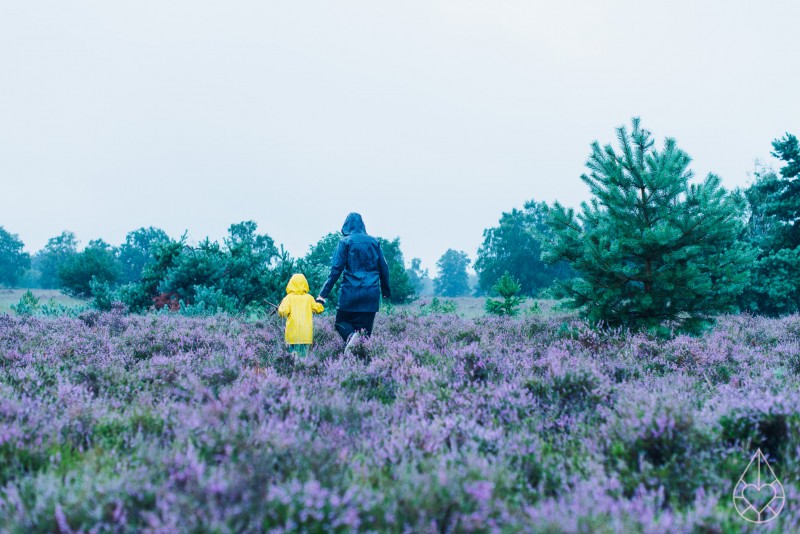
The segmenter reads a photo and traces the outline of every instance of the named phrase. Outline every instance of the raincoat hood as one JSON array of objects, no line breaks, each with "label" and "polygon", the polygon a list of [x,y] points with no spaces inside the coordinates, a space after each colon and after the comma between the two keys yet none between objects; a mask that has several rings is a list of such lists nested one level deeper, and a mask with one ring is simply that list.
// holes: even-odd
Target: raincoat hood
[{"label": "raincoat hood", "polygon": [[308,293],[309,287],[307,280],[303,274],[294,274],[291,278],[289,282],[286,287],[287,294],[296,294],[300,295]]},{"label": "raincoat hood", "polygon": [[347,236],[356,233],[366,233],[365,225],[360,214],[356,213],[350,213],[347,217],[343,225],[342,230],[342,235]]}]

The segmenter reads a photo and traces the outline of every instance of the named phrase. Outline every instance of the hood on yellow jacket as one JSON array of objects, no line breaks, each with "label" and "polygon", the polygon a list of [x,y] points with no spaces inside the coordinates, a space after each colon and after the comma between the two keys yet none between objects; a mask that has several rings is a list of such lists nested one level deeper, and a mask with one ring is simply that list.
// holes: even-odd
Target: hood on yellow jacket
[{"label": "hood on yellow jacket", "polygon": [[286,287],[287,294],[296,294],[300,295],[305,294],[309,292],[309,286],[307,280],[303,274],[293,274],[289,282]]}]

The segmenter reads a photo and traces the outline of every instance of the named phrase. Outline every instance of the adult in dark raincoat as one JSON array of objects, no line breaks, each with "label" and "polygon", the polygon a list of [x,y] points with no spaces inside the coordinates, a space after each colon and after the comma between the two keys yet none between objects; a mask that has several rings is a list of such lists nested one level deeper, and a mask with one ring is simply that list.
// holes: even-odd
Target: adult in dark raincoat
[{"label": "adult in dark raincoat", "polygon": [[330,274],[318,298],[323,304],[339,277],[343,274],[334,326],[349,348],[361,330],[367,336],[371,334],[375,315],[379,308],[380,297],[390,298],[388,266],[377,239],[367,234],[361,215],[357,213],[349,213],[342,228],[343,236],[332,259]]}]

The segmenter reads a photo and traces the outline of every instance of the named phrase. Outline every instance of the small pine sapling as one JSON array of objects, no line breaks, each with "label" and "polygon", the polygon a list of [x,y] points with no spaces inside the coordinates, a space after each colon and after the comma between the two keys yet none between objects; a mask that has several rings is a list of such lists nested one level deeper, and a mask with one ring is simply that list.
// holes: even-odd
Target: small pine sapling
[{"label": "small pine sapling", "polygon": [[9,308],[19,315],[33,315],[39,311],[40,307],[40,299],[33,294],[29,289],[22,296],[16,305],[12,304]]},{"label": "small pine sapling", "polygon": [[500,316],[516,316],[519,312],[519,307],[525,298],[520,296],[521,286],[507,271],[498,280],[492,288],[493,292],[500,296],[504,300],[495,300],[488,297],[485,302],[485,309],[487,313]]}]

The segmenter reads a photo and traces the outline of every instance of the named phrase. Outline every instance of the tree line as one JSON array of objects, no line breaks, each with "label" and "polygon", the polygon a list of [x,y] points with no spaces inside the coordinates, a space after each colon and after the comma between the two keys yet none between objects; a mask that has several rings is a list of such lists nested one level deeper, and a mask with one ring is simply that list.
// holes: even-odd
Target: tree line
[{"label": "tree line", "polygon": [[[474,265],[478,287],[471,287],[467,269],[472,264],[466,252],[448,249],[436,264],[438,274],[432,281],[416,257],[406,266],[398,238],[380,241],[390,267],[393,305],[410,302],[430,286],[437,295],[452,297],[473,294],[505,295],[507,308],[511,298],[547,295],[563,298],[587,318],[609,324],[651,329],[669,327],[690,331],[701,329],[716,314],[740,310],[769,316],[800,311],[800,150],[796,136],[788,133],[772,142],[773,154],[783,165],[778,171],[758,165],[751,186],[727,192],[714,174],[694,184],[689,155],[670,138],[658,149],[651,134],[634,118],[631,129],[617,128],[617,147],[593,143],[582,180],[590,189],[591,199],[576,210],[532,200],[501,215],[497,226],[486,229]],[[76,296],[91,298],[100,309],[117,299],[134,311],[167,306],[173,309],[233,312],[278,301],[289,276],[296,270],[305,273],[313,289],[322,286],[340,236],[333,232],[321,238],[303,258],[292,258],[266,234],[259,234],[252,220],[232,225],[222,243],[206,240],[192,246],[153,227],[132,231],[118,248],[96,239],[79,252],[75,235],[68,231],[50,239],[44,249],[29,257],[18,237],[0,227],[0,284],[12,286],[23,280],[28,287],[59,288]]]},{"label": "tree line", "polygon": [[[142,228],[129,232],[121,246],[113,247],[102,240],[92,240],[80,251],[75,233],[68,231],[49,239],[45,247],[31,257],[23,251],[23,242],[0,226],[0,283],[12,287],[21,284],[29,288],[58,289],[76,297],[92,299],[94,307],[107,310],[115,300],[124,303],[132,311],[140,312],[153,308],[183,309],[187,313],[225,312],[237,313],[247,308],[264,307],[279,301],[285,295],[285,284],[293,272],[303,272],[314,289],[320,289],[328,273],[331,259],[341,237],[336,232],[323,236],[303,258],[293,258],[268,235],[259,233],[255,221],[245,221],[230,226],[222,243],[207,238],[193,246],[188,243],[186,234],[175,240],[158,228]],[[409,303],[423,289],[425,275],[416,257],[406,269],[399,238],[391,240],[379,238],[388,264],[393,287],[392,304]]]},{"label": "tree line", "polygon": [[[186,235],[174,240],[159,228],[140,228],[126,234],[125,242],[115,248],[101,239],[91,241],[80,251],[77,236],[69,230],[51,238],[43,248],[32,256],[23,251],[24,246],[19,237],[0,227],[0,284],[11,287],[59,289],[75,297],[93,299],[94,305],[104,310],[116,299],[135,311],[164,307],[188,311],[217,310],[231,312],[281,299],[284,280],[294,272],[304,272],[313,290],[322,286],[329,270],[331,259],[341,236],[333,232],[323,236],[303,258],[292,258],[266,234],[259,234],[253,220],[230,225],[227,237],[220,243],[206,239],[195,245],[188,245]],[[486,241],[479,251],[477,263],[478,280],[471,280],[467,270],[472,262],[465,252],[448,249],[436,263],[437,274],[431,278],[427,269],[422,269],[420,258],[414,258],[406,265],[399,238],[379,239],[389,266],[392,289],[392,304],[407,304],[423,294],[451,297],[486,294],[505,271],[521,281],[523,293],[529,297],[551,285],[554,279],[570,271],[561,264],[555,268],[541,261],[540,234],[548,230],[542,221],[546,204],[534,202],[501,217],[499,226],[485,231]]]}]

